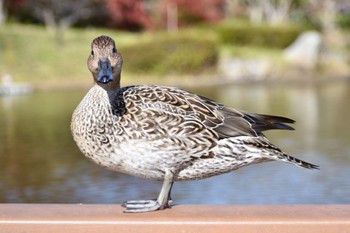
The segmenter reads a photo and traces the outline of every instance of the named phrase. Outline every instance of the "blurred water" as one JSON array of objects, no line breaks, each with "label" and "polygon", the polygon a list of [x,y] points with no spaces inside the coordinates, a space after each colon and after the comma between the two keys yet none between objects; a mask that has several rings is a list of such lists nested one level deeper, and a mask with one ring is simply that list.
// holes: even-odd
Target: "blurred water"
[{"label": "blurred water", "polygon": [[[181,182],[175,183],[172,195],[175,203],[238,204],[281,204],[322,203],[350,203],[350,121],[350,86],[347,81],[335,84],[301,85],[253,85],[214,87],[191,90],[236,108],[254,112],[286,116],[296,120],[295,131],[275,131],[267,133],[268,138],[275,144],[292,155],[321,166],[321,171],[312,171],[279,162],[274,162],[255,165],[227,174],[200,181]],[[128,176],[105,170],[87,160],[78,150],[71,137],[69,127],[71,114],[86,92],[63,92],[59,93],[37,93],[30,96],[0,97],[0,203],[120,203],[128,199],[155,198],[160,190],[161,183]]]}]

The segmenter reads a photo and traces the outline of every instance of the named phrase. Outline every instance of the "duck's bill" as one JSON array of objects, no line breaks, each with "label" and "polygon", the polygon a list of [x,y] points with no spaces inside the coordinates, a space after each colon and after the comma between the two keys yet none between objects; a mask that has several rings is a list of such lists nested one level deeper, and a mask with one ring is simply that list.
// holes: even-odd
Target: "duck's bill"
[{"label": "duck's bill", "polygon": [[105,60],[99,60],[99,66],[98,77],[97,82],[104,84],[106,84],[112,81],[113,81],[113,74],[111,64],[109,60],[107,59]]}]

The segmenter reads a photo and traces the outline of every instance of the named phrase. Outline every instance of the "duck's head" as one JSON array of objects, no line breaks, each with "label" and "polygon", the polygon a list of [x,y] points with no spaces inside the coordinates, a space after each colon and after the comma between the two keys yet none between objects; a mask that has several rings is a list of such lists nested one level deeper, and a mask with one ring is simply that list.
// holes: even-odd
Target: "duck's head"
[{"label": "duck's head", "polygon": [[121,54],[117,50],[115,43],[113,39],[107,36],[101,36],[96,38],[92,41],[91,48],[91,53],[88,59],[87,65],[93,76],[96,83],[106,89],[112,89],[119,88],[120,84],[120,77],[122,66],[123,60]]}]

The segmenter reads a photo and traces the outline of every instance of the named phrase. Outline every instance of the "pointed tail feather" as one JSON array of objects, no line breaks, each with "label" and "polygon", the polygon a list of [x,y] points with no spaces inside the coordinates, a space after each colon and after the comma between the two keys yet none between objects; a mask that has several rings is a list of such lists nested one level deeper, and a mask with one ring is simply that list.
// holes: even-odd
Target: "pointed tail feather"
[{"label": "pointed tail feather", "polygon": [[245,141],[248,145],[248,143],[255,146],[255,147],[262,148],[269,151],[269,155],[274,159],[272,160],[277,160],[286,162],[291,163],[298,166],[309,169],[319,169],[319,166],[304,161],[294,157],[287,154],[277,147],[269,142],[266,138],[259,137],[260,140],[252,140],[253,139],[252,137],[250,142],[246,141]]},{"label": "pointed tail feather", "polygon": [[286,161],[294,164],[301,167],[309,169],[315,169],[319,170],[320,169],[318,165],[315,165],[304,161],[288,155],[284,153],[284,154]]}]

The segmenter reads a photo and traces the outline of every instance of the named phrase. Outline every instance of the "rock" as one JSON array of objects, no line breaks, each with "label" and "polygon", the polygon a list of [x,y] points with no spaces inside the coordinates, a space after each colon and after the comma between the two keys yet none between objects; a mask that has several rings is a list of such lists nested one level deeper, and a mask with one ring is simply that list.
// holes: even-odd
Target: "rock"
[{"label": "rock", "polygon": [[317,64],[319,60],[321,49],[322,41],[321,34],[315,31],[309,31],[303,33],[288,47],[284,50],[284,57],[286,61],[294,65],[296,65],[302,68],[309,69],[314,69]]},{"label": "rock", "polygon": [[30,84],[26,83],[14,83],[12,80],[12,76],[8,74],[7,74],[2,77],[2,85],[0,85],[0,96],[3,95],[13,95],[28,94],[32,92],[32,88]]},{"label": "rock", "polygon": [[251,59],[243,58],[227,57],[222,59],[219,63],[219,68],[218,66],[219,71],[225,78],[233,80],[252,80],[257,81],[262,80],[269,76],[272,67],[272,63],[269,59],[261,58],[257,58]]}]

